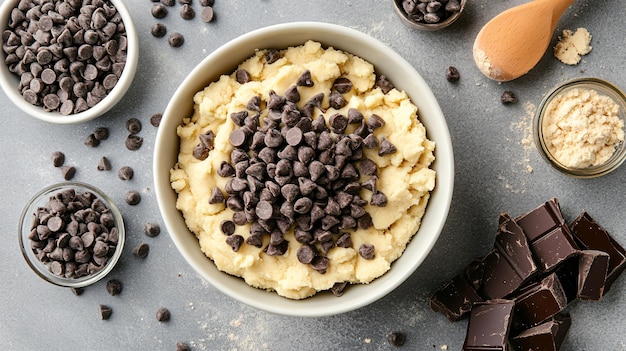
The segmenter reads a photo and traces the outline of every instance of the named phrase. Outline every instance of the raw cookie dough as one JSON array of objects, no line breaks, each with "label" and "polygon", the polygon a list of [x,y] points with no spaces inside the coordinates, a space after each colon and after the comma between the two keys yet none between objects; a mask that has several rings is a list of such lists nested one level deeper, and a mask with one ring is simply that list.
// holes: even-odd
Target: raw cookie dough
[{"label": "raw cookie dough", "polygon": [[578,28],[575,33],[570,30],[564,30],[562,34],[559,38],[559,40],[554,49],[555,56],[562,62],[569,65],[575,65],[579,63],[582,55],[588,54],[592,48],[590,44],[592,37],[586,28]]},{"label": "raw cookie dough", "polygon": [[[182,213],[189,228],[197,237],[202,250],[213,261],[219,270],[242,278],[251,286],[276,291],[279,295],[293,299],[302,299],[331,288],[336,282],[369,283],[389,270],[392,262],[400,256],[419,227],[431,192],[435,185],[435,172],[431,167],[434,157],[435,143],[427,139],[426,132],[417,115],[417,108],[404,92],[393,89],[385,94],[375,85],[376,77],[373,66],[359,57],[331,48],[324,49],[320,43],[309,41],[302,45],[280,51],[282,57],[272,64],[267,63],[264,50],[258,51],[237,68],[248,71],[252,79],[243,85],[237,82],[235,73],[224,75],[194,96],[195,105],[193,115],[184,119],[177,131],[180,141],[178,162],[171,171],[171,186],[178,193],[177,207]],[[237,128],[230,117],[231,113],[246,110],[246,104],[253,96],[260,96],[263,107],[269,100],[269,91],[273,90],[280,95],[293,86],[304,70],[310,70],[314,85],[310,87],[299,86],[300,99],[299,108],[315,94],[324,93],[323,107],[325,112],[316,107],[313,116],[323,114],[328,125],[329,117],[337,113],[347,115],[348,108],[357,108],[367,120],[374,113],[383,118],[386,124],[373,132],[379,138],[383,136],[396,146],[397,152],[379,157],[376,149],[364,149],[364,156],[374,161],[378,167],[379,177],[376,186],[387,196],[387,206],[379,207],[368,204],[364,207],[371,216],[373,224],[369,229],[350,230],[353,246],[348,248],[334,247],[326,255],[330,261],[327,271],[323,274],[298,261],[296,252],[302,245],[294,239],[293,228],[283,236],[289,243],[286,253],[280,256],[270,256],[260,248],[244,243],[236,253],[225,241],[226,236],[219,230],[221,221],[233,219],[233,212],[222,203],[208,204],[214,186],[224,189],[227,180],[216,173],[222,161],[228,161],[233,147],[229,142],[230,133]],[[343,95],[348,103],[338,111],[329,106],[329,96],[334,81],[340,77],[346,77],[353,83],[352,89]],[[193,151],[198,143],[198,137],[209,130],[215,133],[214,148],[203,161],[194,158]],[[357,251],[363,243],[375,245],[375,257],[370,260],[364,259]],[[235,233],[247,238],[250,234],[250,224],[236,227]],[[372,195],[369,190],[361,189],[361,197],[369,201]],[[263,247],[267,245],[270,236],[265,236]],[[351,123],[347,130],[352,131],[357,127]],[[261,121],[268,110],[262,109]]]}]

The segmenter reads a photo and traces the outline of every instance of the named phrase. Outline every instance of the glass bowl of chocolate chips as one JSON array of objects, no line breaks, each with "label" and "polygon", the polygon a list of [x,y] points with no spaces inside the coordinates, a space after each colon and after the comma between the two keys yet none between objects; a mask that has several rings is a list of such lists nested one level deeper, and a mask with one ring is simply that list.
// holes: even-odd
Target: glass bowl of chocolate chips
[{"label": "glass bowl of chocolate chips", "polygon": [[122,253],[125,240],[125,230],[122,215],[110,198],[100,190],[91,185],[77,182],[65,182],[46,187],[33,196],[24,209],[21,215],[19,229],[19,242],[23,256],[30,267],[38,276],[51,283],[64,287],[77,288],[93,284],[107,275],[114,267]]},{"label": "glass bowl of chocolate chips", "polygon": [[135,75],[139,52],[137,33],[129,13],[122,0],[56,0],[43,2],[31,0],[5,0],[0,7],[0,25],[2,40],[0,71],[0,85],[12,102],[26,114],[49,123],[70,124],[88,121],[104,114],[116,105],[129,89]]},{"label": "glass bowl of chocolate chips", "polygon": [[436,31],[448,27],[460,17],[465,7],[466,0],[397,0],[392,0],[393,7],[397,15],[399,16],[403,23],[412,28],[424,31]]}]

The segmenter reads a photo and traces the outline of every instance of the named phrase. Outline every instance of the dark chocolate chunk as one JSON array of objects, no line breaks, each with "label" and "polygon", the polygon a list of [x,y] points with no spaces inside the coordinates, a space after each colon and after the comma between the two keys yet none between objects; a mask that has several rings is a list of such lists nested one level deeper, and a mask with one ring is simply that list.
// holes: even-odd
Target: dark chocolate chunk
[{"label": "dark chocolate chunk", "polygon": [[100,304],[99,306],[100,318],[103,320],[107,320],[111,317],[112,313],[112,308],[108,306]]},{"label": "dark chocolate chunk", "polygon": [[72,292],[75,296],[79,296],[82,295],[85,289],[84,287],[74,287],[70,288]]},{"label": "dark chocolate chunk", "polygon": [[528,285],[522,288],[512,297],[515,301],[515,316],[528,326],[534,326],[541,323],[560,312],[567,306],[567,298],[559,280],[554,272],[542,280],[536,283]]},{"label": "dark chocolate chunk", "polygon": [[63,178],[66,180],[71,180],[74,176],[76,172],[76,171],[75,167],[71,166],[61,166],[61,170]]},{"label": "dark chocolate chunk", "polygon": [[100,171],[110,170],[111,169],[111,165],[109,159],[103,156],[100,160],[97,166],[97,169]]},{"label": "dark chocolate chunk", "polygon": [[572,232],[574,238],[581,248],[588,250],[598,250],[603,251],[610,255],[609,265],[604,293],[608,292],[611,286],[622,273],[626,267],[626,250],[601,226],[584,210],[571,224]]},{"label": "dark chocolate chunk", "polygon": [[516,302],[509,300],[496,299],[487,301],[475,303],[471,310],[466,337],[463,347],[463,351],[505,350],[509,350],[509,344],[508,337],[512,321],[512,312]]},{"label": "dark chocolate chunk", "polygon": [[579,268],[578,287],[576,296],[580,300],[592,300],[599,301],[603,296],[610,257],[608,253],[596,250],[584,250],[580,253]]},{"label": "dark chocolate chunk", "polygon": [[362,243],[358,251],[360,256],[367,260],[371,260],[375,258],[375,249],[374,245],[365,243]]},{"label": "dark chocolate chunk", "polygon": [[462,276],[458,275],[435,292],[430,298],[430,306],[433,311],[443,313],[450,321],[454,322],[468,315],[471,310],[474,303],[483,301],[474,288]]},{"label": "dark chocolate chunk", "polygon": [[558,314],[549,320],[541,324],[523,331],[510,339],[513,350],[518,351],[540,350],[541,351],[556,351],[560,350],[562,345],[571,325],[571,319],[569,315],[565,314]]}]

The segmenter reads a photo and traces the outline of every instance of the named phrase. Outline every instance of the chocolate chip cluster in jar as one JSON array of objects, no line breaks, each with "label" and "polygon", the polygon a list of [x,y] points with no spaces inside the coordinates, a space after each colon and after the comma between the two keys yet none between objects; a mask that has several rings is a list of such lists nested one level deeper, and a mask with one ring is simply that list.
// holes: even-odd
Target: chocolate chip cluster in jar
[{"label": "chocolate chip cluster in jar", "polygon": [[275,291],[280,295],[294,299],[306,298],[322,290],[330,290],[338,296],[348,284],[367,283],[384,274],[401,254],[418,229],[431,192],[435,185],[435,172],[431,167],[435,144],[426,137],[426,130],[419,120],[417,108],[405,93],[398,90],[382,75],[377,75],[371,64],[356,56],[309,41],[302,45],[282,50],[271,49],[259,50],[229,75],[224,75],[194,96],[194,114],[184,119],[178,130],[180,141],[178,162],[171,172],[171,185],[178,194],[177,208],[181,211],[190,230],[197,235],[202,251],[214,261],[218,269],[242,278],[252,286]]}]

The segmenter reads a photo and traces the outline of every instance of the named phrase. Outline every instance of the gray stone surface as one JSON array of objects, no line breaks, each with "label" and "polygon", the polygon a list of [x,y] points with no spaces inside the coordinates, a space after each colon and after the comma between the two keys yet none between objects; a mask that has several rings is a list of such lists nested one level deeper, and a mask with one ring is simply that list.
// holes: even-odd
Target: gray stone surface
[{"label": "gray stone surface", "polygon": [[[541,159],[531,139],[532,113],[548,89],[574,77],[597,76],[626,87],[624,32],[626,28],[626,7],[622,0],[579,0],[565,13],[552,39],[552,47],[562,29],[587,28],[593,36],[593,50],[576,66],[564,66],[548,51],[534,70],[520,79],[502,85],[485,78],[476,68],[471,57],[472,42],[482,26],[496,14],[524,1],[469,0],[463,17],[450,28],[437,32],[419,32],[404,26],[396,16],[389,1],[365,1],[215,0],[216,21],[207,25],[200,20],[200,4],[194,0],[197,17],[187,22],[178,15],[179,5],[161,22],[185,35],[186,43],[176,50],[168,46],[166,39],[151,37],[150,28],[157,21],[149,14],[152,3],[146,0],[126,1],[139,32],[141,57],[135,81],[126,97],[111,111],[95,121],[73,126],[51,125],[31,119],[10,103],[4,93],[0,94],[0,140],[2,144],[0,202],[2,244],[0,250],[0,350],[174,350],[176,341],[183,341],[196,350],[391,350],[385,335],[396,330],[407,334],[406,350],[459,350],[464,340],[467,321],[451,323],[428,308],[428,294],[463,269],[473,257],[484,255],[492,244],[500,211],[520,215],[553,196],[558,198],[569,221],[585,208],[621,242],[626,244],[625,194],[626,168],[595,180],[572,179],[556,172]],[[456,182],[450,215],[440,239],[422,266],[400,287],[377,302],[353,312],[326,318],[306,319],[280,316],[256,310],[225,296],[201,279],[186,263],[164,230],[157,238],[147,238],[142,231],[143,223],[154,220],[164,228],[156,203],[151,170],[156,129],[149,124],[151,114],[163,111],[172,93],[192,68],[214,49],[241,34],[267,25],[302,20],[336,23],[362,31],[386,43],[413,65],[421,73],[436,95],[448,122],[455,152]],[[110,277],[122,280],[125,290],[118,296],[107,295],[104,280],[88,288],[82,296],[44,282],[31,272],[19,252],[16,236],[20,212],[30,196],[43,187],[63,180],[60,171],[52,166],[49,155],[57,149],[66,153],[66,164],[77,167],[76,180],[88,182],[106,191],[123,210],[127,223],[128,239],[124,255]],[[563,350],[626,350],[624,314],[626,310],[626,278],[621,278],[601,302],[579,302],[568,307],[574,321]],[[124,148],[125,121],[133,116],[143,121],[143,148],[133,152]],[[110,128],[111,137],[96,148],[87,148],[82,141],[99,125]],[[138,206],[130,207],[123,202],[126,190],[139,190],[144,198]],[[501,92],[510,88],[520,99],[516,105],[504,106],[499,101]],[[150,255],[143,260],[131,255],[132,248],[141,242],[150,243]],[[117,170],[126,164],[135,167],[135,178],[125,182],[117,178]],[[458,68],[462,78],[456,85],[446,81],[444,71],[451,64]],[[165,324],[155,320],[158,307],[168,307],[173,318]],[[113,307],[112,319],[105,321],[99,319],[98,303]],[[95,170],[101,156],[110,158],[113,169],[105,173]]]}]

